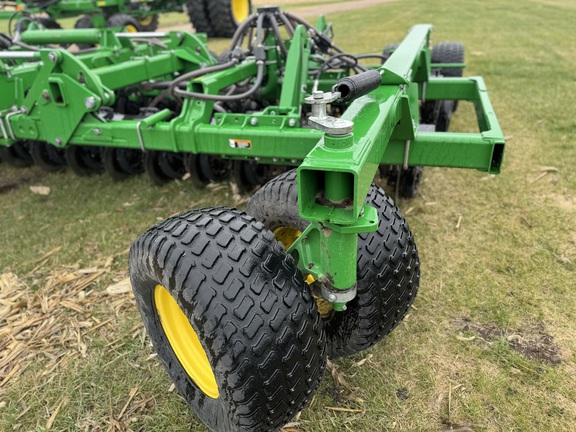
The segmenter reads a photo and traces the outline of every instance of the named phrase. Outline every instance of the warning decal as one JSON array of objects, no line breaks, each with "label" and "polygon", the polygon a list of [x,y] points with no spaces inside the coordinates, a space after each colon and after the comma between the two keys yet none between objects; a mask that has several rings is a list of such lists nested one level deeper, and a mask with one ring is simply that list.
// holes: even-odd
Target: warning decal
[{"label": "warning decal", "polygon": [[252,148],[252,144],[251,140],[233,139],[229,139],[229,143],[230,147],[234,148],[245,149],[250,149]]}]

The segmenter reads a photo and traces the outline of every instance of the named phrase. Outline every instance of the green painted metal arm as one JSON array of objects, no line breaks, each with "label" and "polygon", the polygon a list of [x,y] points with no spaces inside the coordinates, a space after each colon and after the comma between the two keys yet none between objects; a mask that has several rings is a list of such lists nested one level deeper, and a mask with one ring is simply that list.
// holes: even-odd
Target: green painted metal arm
[{"label": "green painted metal arm", "polygon": [[284,76],[282,90],[279,103],[279,106],[284,108],[289,107],[299,107],[307,95],[306,89],[306,85],[308,78],[310,48],[310,41],[307,35],[306,28],[302,25],[298,25],[295,30],[294,36],[292,39],[288,55],[286,61],[286,70]]}]

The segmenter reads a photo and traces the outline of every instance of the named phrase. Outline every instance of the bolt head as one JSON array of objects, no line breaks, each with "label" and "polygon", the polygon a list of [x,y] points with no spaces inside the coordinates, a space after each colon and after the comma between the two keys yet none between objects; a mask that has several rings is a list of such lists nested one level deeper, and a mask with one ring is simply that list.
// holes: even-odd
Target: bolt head
[{"label": "bolt head", "polygon": [[252,117],[250,121],[250,123],[252,126],[256,126],[258,123],[258,118],[256,117]]},{"label": "bolt head", "polygon": [[314,91],[313,94],[313,98],[316,99],[324,99],[324,92],[322,91]]},{"label": "bolt head", "polygon": [[84,102],[87,109],[93,109],[96,105],[96,99],[92,96],[85,98]]},{"label": "bolt head", "polygon": [[335,302],[337,299],[336,295],[334,294],[330,294],[327,296],[327,300],[331,302]]},{"label": "bolt head", "polygon": [[296,120],[294,118],[290,118],[288,123],[290,127],[294,127],[296,124]]}]

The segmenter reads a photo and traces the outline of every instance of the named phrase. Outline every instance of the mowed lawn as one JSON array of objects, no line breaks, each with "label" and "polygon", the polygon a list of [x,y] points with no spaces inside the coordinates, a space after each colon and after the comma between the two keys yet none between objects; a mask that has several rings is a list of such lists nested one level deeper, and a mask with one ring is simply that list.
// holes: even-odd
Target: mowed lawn
[{"label": "mowed lawn", "polygon": [[[456,41],[466,44],[466,75],[482,75],[508,143],[502,173],[497,177],[474,171],[426,168],[420,192],[414,200],[397,202],[411,225],[420,252],[422,274],[420,292],[408,317],[390,336],[369,351],[334,362],[315,396],[288,431],[576,431],[576,108],[576,53],[575,36],[576,3],[571,0],[469,0],[465,2],[403,0],[328,17],[334,24],[336,44],[353,53],[380,52],[387,43],[399,42],[414,23],[433,23],[433,42]],[[159,189],[142,176],[118,183],[103,175],[81,179],[69,172],[47,174],[37,168],[15,169],[1,163],[0,176],[0,431],[206,431],[175,390],[146,338],[132,297],[122,282],[127,276],[127,250],[134,239],[157,221],[190,208],[221,205],[245,206],[246,197],[238,197],[226,183],[198,191],[186,182],[175,182]],[[475,130],[473,109],[462,102],[452,124],[454,130]],[[50,187],[48,196],[32,193],[30,186]]]}]

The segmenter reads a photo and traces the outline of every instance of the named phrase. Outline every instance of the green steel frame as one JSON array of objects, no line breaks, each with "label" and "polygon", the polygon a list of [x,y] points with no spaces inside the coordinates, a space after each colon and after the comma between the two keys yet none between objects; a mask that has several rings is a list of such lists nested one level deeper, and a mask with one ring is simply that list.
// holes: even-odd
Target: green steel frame
[{"label": "green steel frame", "polygon": [[[222,113],[214,111],[214,101],[185,98],[181,112],[175,116],[167,109],[134,119],[106,120],[97,114],[101,107],[113,104],[117,90],[144,82],[162,81],[215,64],[202,37],[180,32],[157,34],[162,43],[144,43],[127,34],[115,34],[107,30],[49,31],[27,31],[22,36],[24,43],[42,47],[37,51],[18,49],[0,52],[0,145],[10,145],[20,140],[39,140],[61,147],[79,145],[211,154],[234,159],[247,159],[270,163],[298,165],[299,213],[312,224],[288,250],[296,257],[303,274],[312,275],[325,287],[324,295],[341,311],[353,294],[356,281],[357,233],[375,230],[378,222],[375,209],[363,204],[379,165],[412,165],[471,168],[492,173],[500,172],[505,142],[481,77],[445,78],[431,76],[429,40],[431,25],[415,25],[383,66],[376,68],[382,78],[377,88],[347,104],[341,119],[354,123],[352,132],[339,135],[301,126],[302,106],[313,88],[329,92],[334,84],[348,73],[327,71],[315,80],[309,74],[315,60],[311,56],[311,41],[305,25],[296,26],[291,40],[285,42],[286,55],[283,59],[273,37],[265,38],[265,58],[249,57],[232,67],[197,77],[188,84],[187,90],[216,96],[232,84],[254,78],[264,64],[264,84],[259,92],[275,104],[253,113]],[[478,128],[477,133],[424,132],[419,129],[419,105],[422,100],[467,100],[475,105]],[[51,43],[100,43],[99,48],[89,53],[74,55],[63,49],[41,48]],[[326,26],[321,18],[319,26]]]}]

